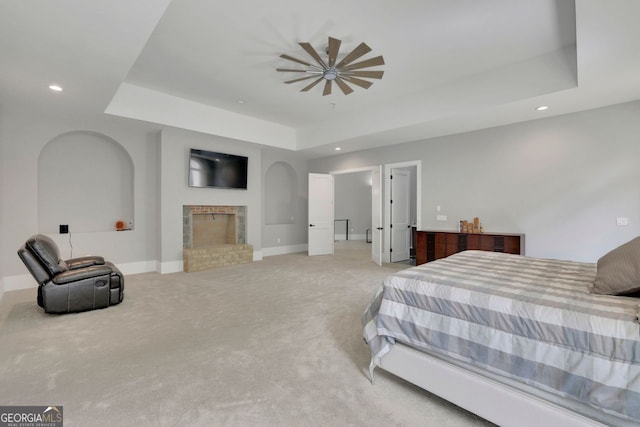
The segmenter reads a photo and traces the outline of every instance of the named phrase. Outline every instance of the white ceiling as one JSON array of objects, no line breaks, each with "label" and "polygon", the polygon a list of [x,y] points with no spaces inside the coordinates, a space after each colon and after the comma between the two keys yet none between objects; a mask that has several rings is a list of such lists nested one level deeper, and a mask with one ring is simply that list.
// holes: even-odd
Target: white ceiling
[{"label": "white ceiling", "polygon": [[[393,2],[386,0],[295,0],[235,0],[231,3],[206,0],[151,0],[91,2],[84,0],[0,0],[0,106],[16,105],[59,115],[108,114],[194,130],[308,153],[312,156],[332,155],[336,146],[348,151],[473,130],[640,99],[640,28],[635,20],[640,14],[640,0],[561,0],[408,0]],[[322,96],[322,84],[305,93],[298,91],[308,83],[283,84],[297,75],[275,72],[276,67],[296,68],[296,64],[278,57],[282,52],[308,61],[309,57],[296,43],[308,41],[319,51],[325,50],[329,36],[343,40],[339,59],[364,41],[373,51],[361,59],[384,55],[384,76],[367,90],[357,87],[347,97],[334,86],[333,95]],[[56,81],[66,90],[54,95],[46,87]],[[543,112],[535,111],[535,107],[545,104],[551,108]]]}]

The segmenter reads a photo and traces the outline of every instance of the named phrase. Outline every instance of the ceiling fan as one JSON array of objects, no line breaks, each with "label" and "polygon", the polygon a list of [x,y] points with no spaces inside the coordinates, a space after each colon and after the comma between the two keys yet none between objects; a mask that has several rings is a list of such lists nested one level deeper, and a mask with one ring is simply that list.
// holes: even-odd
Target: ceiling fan
[{"label": "ceiling fan", "polygon": [[379,79],[383,77],[384,71],[361,70],[363,69],[385,64],[383,57],[379,56],[357,62],[352,62],[371,51],[371,48],[364,43],[360,44],[342,59],[336,63],[342,41],[329,36],[326,52],[328,61],[323,60],[316,50],[307,42],[300,42],[299,45],[316,61],[318,65],[284,54],[279,57],[307,66],[306,69],[277,68],[276,71],[305,73],[307,76],[285,81],[288,84],[311,79],[315,79],[313,82],[301,89],[301,91],[308,91],[324,80],[323,96],[330,95],[334,81],[345,95],[350,94],[353,90],[348,83],[368,89],[373,83],[362,78]]}]

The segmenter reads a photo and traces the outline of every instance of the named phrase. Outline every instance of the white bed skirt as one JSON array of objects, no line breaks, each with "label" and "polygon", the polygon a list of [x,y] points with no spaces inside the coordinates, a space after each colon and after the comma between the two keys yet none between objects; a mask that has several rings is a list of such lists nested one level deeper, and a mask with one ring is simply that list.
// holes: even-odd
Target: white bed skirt
[{"label": "white bed skirt", "polygon": [[[382,357],[379,367],[500,426],[535,427],[543,426],[549,427],[620,426],[638,426],[635,423],[604,414],[592,408],[573,402],[566,402],[566,407],[560,406],[540,397],[542,393],[536,392],[535,395],[509,385],[419,351],[402,344],[398,343],[391,346],[391,351]],[[554,396],[554,402],[562,399]]]}]

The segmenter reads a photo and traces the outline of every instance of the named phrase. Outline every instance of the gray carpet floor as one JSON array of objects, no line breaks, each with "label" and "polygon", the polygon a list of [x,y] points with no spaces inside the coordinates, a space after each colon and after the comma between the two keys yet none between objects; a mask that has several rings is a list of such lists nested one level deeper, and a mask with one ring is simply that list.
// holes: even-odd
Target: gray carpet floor
[{"label": "gray carpet floor", "polygon": [[361,315],[385,275],[408,266],[390,263],[380,267],[370,262],[370,245],[359,241],[337,242],[334,256],[309,257],[304,253],[268,257],[259,262],[194,273],[158,274],[154,273],[126,276],[125,301],[107,309],[67,315],[47,315],[35,304],[35,289],[7,292],[0,303],[0,405],[63,405],[65,426],[371,426],[450,426],[491,425],[486,421],[379,369],[373,386],[366,377],[370,354],[362,339]]}]

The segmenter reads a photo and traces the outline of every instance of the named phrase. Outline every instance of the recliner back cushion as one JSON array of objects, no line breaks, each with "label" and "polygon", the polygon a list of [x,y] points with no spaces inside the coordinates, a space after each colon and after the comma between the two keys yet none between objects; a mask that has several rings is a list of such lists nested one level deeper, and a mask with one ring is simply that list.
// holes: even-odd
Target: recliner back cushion
[{"label": "recliner back cushion", "polygon": [[51,280],[51,276],[49,272],[43,267],[41,263],[32,252],[32,251],[26,248],[26,245],[24,245],[18,250],[18,254],[26,266],[29,271],[40,285],[41,285],[50,280]]},{"label": "recliner back cushion", "polygon": [[59,251],[57,245],[49,237],[42,235],[35,235],[28,240],[25,245],[38,260],[47,271],[53,276],[67,270],[68,269],[65,262],[59,257]]}]

